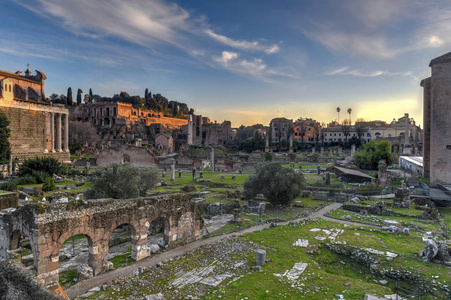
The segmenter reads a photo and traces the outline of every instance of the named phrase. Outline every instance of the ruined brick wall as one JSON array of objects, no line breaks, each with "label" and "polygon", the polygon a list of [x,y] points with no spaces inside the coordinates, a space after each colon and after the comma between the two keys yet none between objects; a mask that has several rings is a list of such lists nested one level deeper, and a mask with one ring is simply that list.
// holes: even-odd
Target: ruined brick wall
[{"label": "ruined brick wall", "polygon": [[15,208],[18,206],[19,194],[15,192],[10,192],[12,193],[0,193],[0,210],[2,210],[8,208]]},{"label": "ruined brick wall", "polygon": [[123,145],[102,150],[98,155],[96,163],[98,166],[105,165],[109,165],[112,163],[123,163],[128,162],[133,165],[139,167],[157,167],[157,160],[155,156],[148,149],[143,147],[129,146]]},{"label": "ruined brick wall", "polygon": [[13,108],[5,107],[0,107],[0,111],[5,113],[10,123],[9,127],[11,132],[10,139],[11,148],[13,155],[17,153],[43,153],[46,147],[46,140],[47,138],[45,134],[46,116],[40,111],[36,111]]}]

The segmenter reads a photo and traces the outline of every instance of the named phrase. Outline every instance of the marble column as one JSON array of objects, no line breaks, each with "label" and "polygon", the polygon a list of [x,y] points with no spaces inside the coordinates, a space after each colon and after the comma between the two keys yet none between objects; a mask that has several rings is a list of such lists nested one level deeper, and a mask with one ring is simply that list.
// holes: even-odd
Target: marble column
[{"label": "marble column", "polygon": [[62,140],[61,131],[62,121],[61,123],[62,114],[58,113],[56,115],[56,150],[57,152],[61,152],[61,148]]},{"label": "marble column", "polygon": [[69,124],[68,119],[69,115],[68,114],[64,114],[64,150],[65,152],[69,152]]},{"label": "marble column", "polygon": [[55,115],[53,112],[50,112],[50,125],[51,143],[51,152],[55,152],[55,125],[54,121]]}]

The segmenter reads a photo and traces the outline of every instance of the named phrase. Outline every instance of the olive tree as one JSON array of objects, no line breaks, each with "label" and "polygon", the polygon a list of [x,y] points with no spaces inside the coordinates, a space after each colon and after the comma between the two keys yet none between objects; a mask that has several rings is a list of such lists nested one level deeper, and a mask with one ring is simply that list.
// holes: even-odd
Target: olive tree
[{"label": "olive tree", "polygon": [[244,184],[244,194],[245,198],[250,199],[254,197],[258,194],[263,194],[270,203],[274,205],[280,204],[285,205],[289,204],[293,199],[300,195],[305,185],[305,180],[302,174],[291,168],[285,168],[279,163],[275,162],[271,162],[257,166],[256,175],[248,177]]},{"label": "olive tree", "polygon": [[121,165],[116,163],[114,163],[109,166],[98,167],[93,173],[91,178],[93,183],[92,188],[85,192],[85,197],[89,199],[109,198],[120,199],[140,197],[145,196],[148,190],[154,187],[158,179],[158,175],[156,171],[148,168],[138,168],[128,164]]}]

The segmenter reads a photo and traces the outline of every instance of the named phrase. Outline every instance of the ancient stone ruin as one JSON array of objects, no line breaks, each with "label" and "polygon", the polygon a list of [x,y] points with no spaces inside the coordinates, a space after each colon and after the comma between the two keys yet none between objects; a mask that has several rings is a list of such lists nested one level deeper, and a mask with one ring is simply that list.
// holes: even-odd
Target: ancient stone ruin
[{"label": "ancient stone ruin", "polygon": [[97,275],[102,272],[103,267],[108,264],[108,240],[113,232],[119,225],[126,224],[131,228],[132,259],[137,261],[150,256],[151,251],[147,245],[147,236],[148,229],[154,220],[161,218],[164,224],[164,239],[171,244],[175,244],[200,239],[204,232],[204,222],[194,203],[190,201],[187,195],[180,194],[131,199],[105,199],[54,204],[29,204],[0,214],[0,259],[5,259],[11,256],[12,250],[17,249],[21,235],[28,236],[33,254],[33,264],[38,276],[46,287],[54,289],[58,285],[59,271],[59,254],[64,242],[71,237],[78,234],[83,234],[88,238],[89,254],[88,264],[93,270],[93,275]]}]

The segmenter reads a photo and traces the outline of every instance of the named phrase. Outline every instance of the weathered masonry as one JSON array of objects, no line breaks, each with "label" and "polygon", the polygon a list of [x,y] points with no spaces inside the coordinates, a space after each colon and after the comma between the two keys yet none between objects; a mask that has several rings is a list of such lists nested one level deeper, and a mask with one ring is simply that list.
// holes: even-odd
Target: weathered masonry
[{"label": "weathered masonry", "polygon": [[10,139],[12,158],[20,160],[37,157],[53,157],[61,161],[70,161],[68,130],[69,111],[63,105],[57,105],[53,106],[45,97],[44,90],[44,82],[46,77],[41,71],[36,71],[36,75],[31,75],[28,69],[23,76],[20,71],[13,73],[0,70],[0,112],[4,112],[10,121],[10,126],[11,134]]},{"label": "weathered masonry", "polygon": [[451,108],[451,52],[431,60],[429,65],[431,68],[431,76],[421,81],[421,85],[423,88],[423,107],[424,139],[423,162],[424,176],[430,176],[431,185],[436,186],[439,184],[451,184],[451,120],[450,116]]},{"label": "weathered masonry", "polygon": [[168,195],[143,198],[114,200],[110,199],[93,200],[85,202],[54,204],[29,204],[4,214],[0,216],[0,259],[9,257],[9,251],[17,248],[20,236],[24,235],[29,238],[34,258],[34,267],[39,277],[48,288],[54,288],[58,282],[59,253],[64,242],[71,237],[78,234],[83,234],[87,237],[89,246],[89,266],[93,268],[95,276],[102,272],[102,267],[107,263],[108,255],[108,240],[115,228],[120,225],[126,224],[131,228],[132,242],[132,258],[138,261],[151,255],[147,245],[147,231],[152,221],[161,218],[164,222],[164,237],[170,243],[179,243],[198,239],[202,236],[204,229],[204,222],[194,203],[184,194],[172,194]]}]

